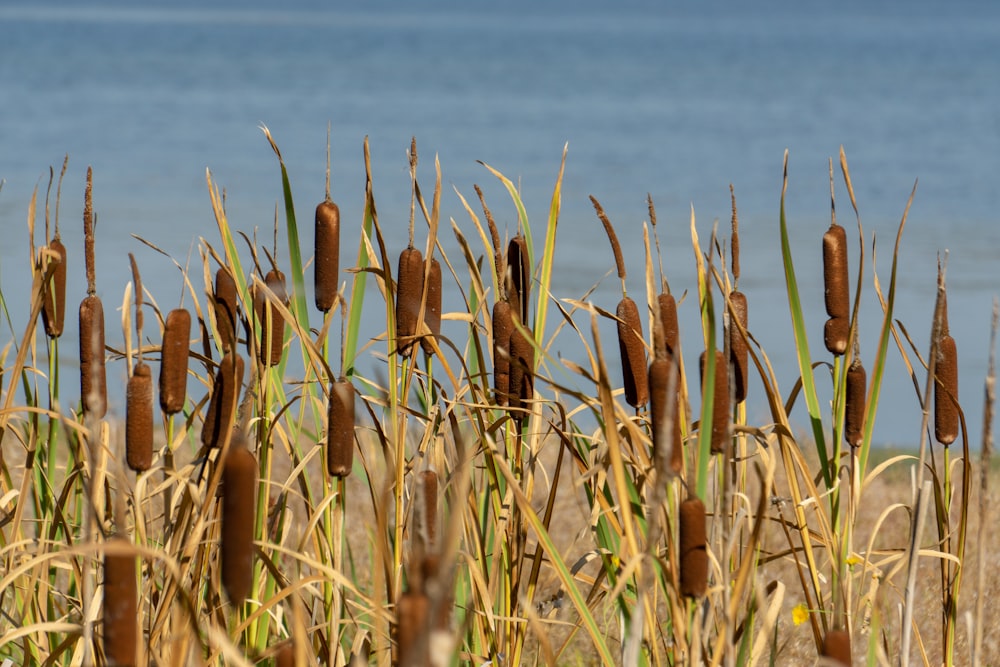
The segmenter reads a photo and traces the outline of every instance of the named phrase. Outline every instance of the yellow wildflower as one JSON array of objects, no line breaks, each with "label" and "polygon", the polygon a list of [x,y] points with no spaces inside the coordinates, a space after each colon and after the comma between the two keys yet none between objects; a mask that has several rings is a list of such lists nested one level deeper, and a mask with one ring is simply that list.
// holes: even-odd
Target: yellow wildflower
[{"label": "yellow wildflower", "polygon": [[809,611],[805,604],[801,603],[792,608],[792,617],[793,623],[797,626],[808,620],[809,615]]}]

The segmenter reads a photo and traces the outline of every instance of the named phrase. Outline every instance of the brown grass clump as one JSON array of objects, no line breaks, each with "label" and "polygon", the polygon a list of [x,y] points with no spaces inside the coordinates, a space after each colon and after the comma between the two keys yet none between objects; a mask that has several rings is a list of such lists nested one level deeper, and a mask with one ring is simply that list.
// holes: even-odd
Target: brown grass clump
[{"label": "brown grass clump", "polygon": [[186,394],[189,354],[189,346],[191,327],[191,315],[185,308],[178,308],[170,311],[165,321],[161,350],[161,363],[159,379],[159,400],[162,411],[169,415],[176,414],[183,409],[186,399]]},{"label": "brown grass clump", "polygon": [[316,207],[315,218],[315,257],[314,261],[315,293],[315,303],[318,310],[325,313],[332,309],[337,300],[339,279],[340,225],[340,216],[339,207],[332,201],[327,193],[327,198]]},{"label": "brown grass clump", "polygon": [[[724,354],[719,350],[715,350],[715,364],[714,371],[715,377],[713,393],[713,420],[711,426],[711,453],[716,454],[725,452],[728,439],[729,413],[729,376]],[[705,384],[705,372],[707,365],[707,351],[700,354],[700,371],[702,388]]]},{"label": "brown grass clump", "polygon": [[202,431],[201,440],[203,445],[215,447],[220,446],[222,436],[232,429],[244,374],[244,361],[240,355],[234,352],[228,352],[224,356],[219,365],[214,382],[211,396]]},{"label": "brown grass clump", "polygon": [[353,465],[355,418],[355,391],[351,382],[342,378],[332,384],[329,396],[327,444],[327,471],[330,476],[341,478],[350,474]]},{"label": "brown grass clump", "polygon": [[851,642],[849,632],[845,630],[831,630],[826,633],[821,656],[845,666],[850,667],[852,662]]},{"label": "brown grass clump", "polygon": [[135,472],[147,471],[151,466],[153,449],[153,390],[150,366],[140,361],[135,365],[132,376],[128,381],[126,393],[126,458],[128,466]]},{"label": "brown grass clump", "polygon": [[699,598],[704,596],[707,590],[708,568],[708,560],[706,546],[706,528],[705,507],[702,501],[694,495],[681,502],[679,509],[679,552],[680,556],[679,581],[681,595],[691,598]]},{"label": "brown grass clump", "polygon": [[[105,658],[108,665],[126,667],[135,666],[137,658],[138,638],[137,616],[138,610],[136,556],[129,554],[106,554],[104,559],[103,637]],[[114,537],[106,544],[124,547],[130,547],[129,542],[121,537]]]},{"label": "brown grass clump", "polygon": [[859,447],[863,441],[866,402],[867,380],[866,372],[859,358],[855,357],[846,374],[845,403],[845,425],[844,429],[846,442],[853,447]]},{"label": "brown grass clump", "polygon": [[233,432],[231,444],[225,460],[222,481],[222,524],[220,540],[222,582],[229,600],[234,607],[241,605],[250,592],[252,583],[254,514],[257,479],[257,462],[252,453],[247,449],[245,437],[238,429]]},{"label": "brown grass clump", "polygon": [[397,346],[399,353],[403,356],[409,356],[412,352],[412,347],[417,329],[421,297],[423,288],[423,259],[421,251],[411,246],[402,251],[399,257],[397,276],[397,291],[395,307]]},{"label": "brown grass clump", "polygon": [[66,300],[67,257],[66,249],[57,234],[48,245],[48,251],[54,256],[49,260],[55,263],[50,281],[47,283],[43,301],[42,316],[44,327],[47,335],[51,338],[57,338],[61,336],[64,328]]},{"label": "brown grass clump", "polygon": [[492,316],[493,346],[494,381],[495,399],[498,406],[508,406],[510,387],[510,344],[513,328],[512,308],[506,300],[498,300],[494,305]]},{"label": "brown grass clump", "polygon": [[826,311],[829,317],[825,330],[824,341],[828,350],[835,355],[841,355],[847,350],[849,322],[849,287],[846,232],[842,226],[833,221],[823,237],[823,255],[825,298]]},{"label": "brown grass clump", "polygon": [[238,319],[237,300],[237,287],[234,279],[227,268],[223,267],[216,271],[213,297],[217,326],[221,340],[221,349],[228,350],[235,346]]}]

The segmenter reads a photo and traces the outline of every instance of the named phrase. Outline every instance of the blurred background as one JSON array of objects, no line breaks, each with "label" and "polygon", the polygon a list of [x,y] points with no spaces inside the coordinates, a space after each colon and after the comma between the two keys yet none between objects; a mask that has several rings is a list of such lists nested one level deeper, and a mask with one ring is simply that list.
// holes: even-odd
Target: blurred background
[{"label": "blurred background", "polygon": [[[861,314],[861,354],[871,368],[882,314],[871,287],[873,238],[877,273],[887,289],[894,238],[912,188],[920,179],[901,245],[897,312],[923,355],[928,347],[937,259],[947,253],[950,319],[960,356],[960,392],[974,446],[979,443],[992,302],[1000,290],[1000,234],[993,184],[1000,168],[1000,7],[990,2],[707,3],[669,6],[659,2],[490,3],[377,1],[359,6],[328,2],[241,2],[154,2],[0,3],[0,283],[12,321],[0,339],[19,337],[28,308],[24,287],[28,259],[27,216],[32,190],[39,188],[40,211],[50,171],[70,155],[60,211],[60,230],[71,255],[69,304],[84,298],[81,223],[85,168],[94,166],[99,290],[107,305],[109,345],[122,341],[114,310],[130,277],[126,252],[137,253],[146,285],[166,310],[180,302],[182,285],[178,268],[131,237],[134,233],[198,269],[197,239],[219,244],[204,171],[226,190],[229,223],[269,244],[281,193],[279,165],[258,126],[269,127],[287,163],[307,257],[311,252],[311,213],[324,194],[327,125],[332,127],[332,193],[343,215],[341,267],[354,265],[364,200],[363,139],[370,138],[378,213],[393,259],[406,244],[410,187],[405,151],[417,137],[423,190],[432,190],[436,154],[444,172],[442,241],[459,266],[450,219],[485,253],[456,192],[475,202],[474,183],[482,185],[503,234],[516,233],[517,214],[499,183],[478,161],[489,163],[519,185],[537,236],[543,229],[564,145],[568,144],[553,298],[578,298],[597,284],[591,300],[610,310],[621,296],[609,245],[587,195],[598,197],[617,228],[630,268],[630,294],[644,295],[642,230],[648,192],[655,202],[665,273],[675,294],[689,293],[681,307],[682,343],[690,372],[701,349],[690,227],[692,213],[705,246],[715,222],[728,240],[732,183],[741,219],[742,288],[750,302],[750,329],[772,360],[785,396],[797,377],[777,231],[783,152],[789,150],[788,219],[814,359],[825,359],[820,242],[830,218],[829,160],[845,147],[865,233],[866,289]],[[875,434],[879,444],[912,446],[919,438],[920,408],[913,384],[894,350]],[[849,230],[852,284],[858,263],[857,224],[837,167],[835,174],[838,221]],[[751,384],[750,419],[767,422],[761,392]],[[552,352],[582,361],[570,334]],[[75,355],[74,324],[62,349],[68,364]],[[601,336],[613,351],[614,327],[604,322]],[[372,337],[385,323],[367,322]],[[278,256],[288,258],[282,231]],[[124,363],[109,368],[125,377]],[[418,240],[427,225],[418,217]]]}]

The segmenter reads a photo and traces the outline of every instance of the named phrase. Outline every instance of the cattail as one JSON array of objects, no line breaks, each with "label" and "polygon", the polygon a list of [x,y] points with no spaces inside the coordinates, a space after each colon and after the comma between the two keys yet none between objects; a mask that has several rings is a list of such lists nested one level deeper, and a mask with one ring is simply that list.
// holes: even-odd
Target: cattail
[{"label": "cattail", "polygon": [[679,536],[679,554],[680,558],[679,575],[680,592],[684,597],[699,598],[704,596],[707,590],[708,568],[708,560],[706,546],[706,524],[705,507],[702,501],[695,496],[691,496],[680,503]]},{"label": "cattail", "polygon": [[845,403],[845,438],[848,444],[856,448],[862,444],[863,438],[865,416],[867,381],[866,372],[859,358],[855,357],[846,374]]},{"label": "cattail", "polygon": [[849,336],[850,324],[849,319],[845,317],[829,318],[824,326],[824,342],[827,349],[830,353],[838,356],[843,354],[847,349]]},{"label": "cattail", "polygon": [[492,316],[494,380],[495,399],[498,406],[507,406],[510,389],[510,344],[512,332],[514,328],[510,304],[504,300],[497,300],[494,305]]},{"label": "cattail", "polygon": [[[729,403],[729,387],[728,374],[725,361],[725,357],[722,351],[715,350],[715,365],[714,370],[715,376],[713,396],[713,419],[711,427],[711,453],[716,454],[725,452],[728,438],[728,430],[730,414]],[[702,388],[705,386],[705,372],[707,365],[707,351],[700,355],[700,367]]]},{"label": "cattail", "polygon": [[234,279],[226,268],[222,267],[216,271],[213,298],[218,332],[221,339],[221,347],[223,351],[229,350],[231,346],[235,346],[236,338],[236,329],[238,313],[237,308],[237,287]]},{"label": "cattail", "polygon": [[[747,341],[736,324],[731,322],[729,327],[730,359],[734,369],[734,397],[737,404],[743,402],[747,395],[749,373]],[[748,325],[748,313],[746,296],[741,291],[731,291],[730,296],[735,320],[739,322],[745,330]]]},{"label": "cattail", "polygon": [[202,445],[216,447],[222,444],[222,436],[231,430],[235,419],[235,413],[239,400],[244,371],[244,361],[236,352],[227,352],[222,358],[215,377],[208,409],[206,414],[201,437]]},{"label": "cattail", "polygon": [[660,336],[654,336],[654,340],[662,339],[663,351],[673,354],[677,353],[679,337],[679,328],[676,301],[672,294],[665,292],[658,295],[657,300],[660,313]]},{"label": "cattail", "polygon": [[429,665],[429,627],[428,620],[430,608],[430,598],[420,588],[414,587],[402,593],[397,601],[396,612],[397,664],[403,667]]},{"label": "cattail", "polygon": [[621,299],[616,310],[619,345],[624,379],[624,387],[626,402],[636,409],[649,401],[649,390],[645,347],[642,335],[641,322],[637,305],[632,299],[626,296]]},{"label": "cattail", "polygon": [[[260,347],[260,356],[261,362],[269,366],[277,365],[281,360],[284,343],[284,333],[285,323],[283,318],[265,297],[263,291],[258,290],[262,300],[258,315],[262,330],[262,339]],[[271,269],[265,276],[265,284],[279,302],[287,307],[288,303],[284,274],[276,269]],[[270,316],[270,320],[265,319]]]},{"label": "cattail", "polygon": [[[508,245],[506,265],[509,273],[513,291],[516,298],[516,302],[519,306],[519,316],[522,322],[527,323],[529,319],[529,311],[531,280],[531,267],[529,261],[528,251],[526,238],[520,234],[511,239]],[[514,302],[513,297],[510,302]]]},{"label": "cattail", "polygon": [[81,398],[85,414],[101,419],[105,416],[107,408],[107,393],[105,359],[105,338],[103,305],[100,298],[95,295],[85,297],[80,307],[79,318],[80,339],[79,343],[81,382]]},{"label": "cattail", "polygon": [[225,460],[222,481],[222,524],[220,537],[222,582],[229,600],[234,607],[241,605],[250,592],[252,583],[254,514],[257,479],[257,461],[247,448],[244,435],[237,429],[233,433],[231,444]]},{"label": "cattail", "polygon": [[830,318],[849,319],[849,287],[846,232],[843,227],[833,222],[823,237],[823,253],[825,300],[827,313]]},{"label": "cattail", "polygon": [[[103,617],[104,652],[107,665],[126,667],[135,666],[137,659],[137,621],[138,609],[136,560],[134,554],[104,554],[104,584]],[[129,542],[120,536],[108,540],[107,544],[127,548],[131,547]]]},{"label": "cattail", "polygon": [[191,326],[190,312],[183,308],[178,308],[169,312],[165,322],[161,350],[161,363],[159,379],[159,402],[164,413],[171,415],[182,411],[186,399],[186,393],[189,353],[189,345]]},{"label": "cattail", "polygon": [[432,470],[425,470],[420,473],[419,481],[420,487],[419,497],[421,502],[420,522],[427,549],[432,550],[435,542],[437,523],[438,475]]},{"label": "cattail", "polygon": [[[671,355],[654,359],[649,365],[650,412],[654,460],[658,460],[669,452],[671,470],[678,475],[683,468],[683,457],[679,410],[677,405],[676,384],[677,367]],[[672,410],[672,423],[668,432],[666,422]],[[670,392],[670,381],[674,381],[674,392]]]},{"label": "cattail", "polygon": [[[510,347],[509,400],[510,407],[516,410],[527,410],[531,408],[525,402],[530,400],[533,396],[534,348],[530,330],[517,328],[511,332]],[[514,415],[519,419],[523,418],[523,414]]]},{"label": "cattail", "polygon": [[829,630],[824,638],[822,652],[822,656],[847,667],[852,666],[852,656],[850,635],[847,630]]},{"label": "cattail", "polygon": [[275,667],[295,667],[295,653],[293,641],[285,641],[279,647],[275,655]]},{"label": "cattail", "polygon": [[330,476],[341,478],[350,474],[353,462],[355,418],[355,392],[352,383],[344,378],[332,384],[329,397],[327,445],[327,471]]},{"label": "cattail", "polygon": [[[426,299],[424,320],[429,330],[429,335],[436,338],[440,336],[441,326],[442,294],[442,273],[440,264],[437,259],[431,257],[429,270],[424,287],[426,291]],[[434,349],[429,338],[421,338],[421,346],[426,354],[432,354]]]},{"label": "cattail", "polygon": [[128,466],[134,471],[139,472],[146,471],[151,467],[153,446],[153,394],[151,368],[143,362],[138,362],[134,367],[132,377],[128,380],[126,394],[126,458]]},{"label": "cattail", "polygon": [[946,328],[939,340],[936,367],[937,381],[934,386],[935,408],[935,437],[938,442],[946,446],[955,441],[958,435],[959,424],[957,346],[955,340],[949,335]]},{"label": "cattail", "polygon": [[339,207],[328,197],[317,206],[315,214],[315,301],[317,309],[325,313],[332,309],[338,297],[339,271],[340,213]]},{"label": "cattail", "polygon": [[50,262],[55,263],[51,277],[45,288],[43,299],[42,317],[46,333],[50,338],[59,338],[63,332],[65,316],[67,267],[66,266],[66,249],[57,235],[48,245],[48,250],[51,254]]},{"label": "cattail", "polygon": [[404,356],[409,356],[412,351],[412,347],[417,328],[421,297],[423,288],[423,277],[424,265],[421,251],[411,246],[403,250],[399,256],[397,276],[397,292],[395,305],[397,346],[399,353]]}]

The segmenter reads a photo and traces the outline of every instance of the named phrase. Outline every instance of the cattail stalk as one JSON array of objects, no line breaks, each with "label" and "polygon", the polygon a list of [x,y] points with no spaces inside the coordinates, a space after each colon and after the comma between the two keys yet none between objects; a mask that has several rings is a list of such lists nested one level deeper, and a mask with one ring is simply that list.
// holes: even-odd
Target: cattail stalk
[{"label": "cattail stalk", "polygon": [[330,477],[343,478],[350,474],[353,463],[355,419],[355,391],[351,382],[342,377],[339,381],[333,383],[329,395],[327,445],[327,470]]},{"label": "cattail stalk", "polygon": [[229,450],[225,460],[222,481],[222,523],[220,541],[222,582],[228,598],[233,607],[239,607],[249,594],[252,586],[254,512],[257,481],[257,463],[252,453],[247,449],[245,437],[237,428],[233,433]]},{"label": "cattail stalk", "polygon": [[315,300],[317,309],[324,313],[330,312],[338,298],[340,237],[340,215],[339,208],[330,197],[330,175],[329,142],[328,138],[327,149],[326,192],[325,199],[316,207],[314,232],[315,248],[314,270]]},{"label": "cattail stalk", "polygon": [[701,598],[706,594],[708,575],[708,561],[706,545],[706,524],[705,507],[702,501],[694,495],[681,502],[679,509],[680,518],[679,523],[679,582],[681,595],[690,598]]},{"label": "cattail stalk", "polygon": [[159,400],[161,408],[166,415],[173,415],[181,411],[185,405],[189,356],[189,345],[191,330],[191,315],[185,308],[177,308],[169,312],[164,324],[164,329],[161,347],[161,365],[159,379]]},{"label": "cattail stalk", "polygon": [[92,196],[92,169],[88,166],[85,194],[84,225],[85,247],[85,262],[87,281],[87,295],[80,305],[79,316],[79,341],[81,380],[81,397],[84,414],[99,419],[105,416],[107,408],[107,392],[105,358],[105,334],[103,305],[96,293],[94,218]]}]

